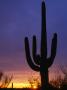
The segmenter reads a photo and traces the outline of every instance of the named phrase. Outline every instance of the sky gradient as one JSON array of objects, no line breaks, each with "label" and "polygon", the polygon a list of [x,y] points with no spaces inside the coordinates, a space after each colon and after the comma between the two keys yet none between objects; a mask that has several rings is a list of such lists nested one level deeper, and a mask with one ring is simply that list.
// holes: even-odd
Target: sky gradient
[{"label": "sky gradient", "polygon": [[[34,74],[35,76],[35,72],[32,71],[28,65],[26,61],[24,46],[24,40],[25,36],[27,36],[29,37],[30,45],[30,49],[32,46],[32,36],[35,35],[36,35],[38,42],[37,40],[38,46],[38,52],[39,50],[40,45],[41,31],[41,4],[42,0],[0,0],[0,70],[2,70],[4,72],[8,72],[9,76],[11,72],[11,74],[14,74],[14,79],[17,79],[23,81],[23,76],[24,78],[25,76],[26,80],[28,79],[27,74],[30,73]],[[53,35],[56,32],[58,36],[58,43],[57,54],[54,63],[52,67],[56,67],[57,64],[66,66],[67,64],[67,0],[45,0],[46,4],[46,15],[47,31],[48,49],[48,56],[50,55],[51,43]],[[21,77],[22,79],[20,79]]]}]

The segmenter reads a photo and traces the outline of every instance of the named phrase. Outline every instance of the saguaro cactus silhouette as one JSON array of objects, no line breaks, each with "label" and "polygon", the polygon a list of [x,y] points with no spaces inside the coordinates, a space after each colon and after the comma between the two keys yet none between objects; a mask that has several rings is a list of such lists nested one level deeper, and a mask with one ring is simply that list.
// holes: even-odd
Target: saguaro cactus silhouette
[{"label": "saguaro cactus silhouette", "polygon": [[33,70],[38,71],[40,72],[41,80],[41,82],[42,90],[45,88],[46,90],[46,86],[47,87],[49,82],[48,73],[48,69],[53,63],[54,59],[56,55],[57,41],[57,35],[55,32],[53,39],[52,40],[51,51],[51,55],[48,59],[47,56],[47,39],[46,24],[46,10],[45,3],[43,0],[42,5],[42,24],[41,39],[41,46],[40,51],[41,51],[40,55],[38,54],[37,53],[36,37],[37,36],[33,36],[32,49],[32,59],[31,57],[29,45],[28,37],[25,37],[25,46],[26,58],[29,65]]}]

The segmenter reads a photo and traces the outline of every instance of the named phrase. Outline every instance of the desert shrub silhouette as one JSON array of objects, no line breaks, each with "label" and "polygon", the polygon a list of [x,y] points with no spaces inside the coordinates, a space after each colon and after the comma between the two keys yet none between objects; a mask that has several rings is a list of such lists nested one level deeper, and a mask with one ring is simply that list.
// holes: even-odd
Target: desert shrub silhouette
[{"label": "desert shrub silhouette", "polygon": [[13,77],[14,76],[10,76],[6,75],[1,71],[0,72],[0,89],[3,88],[7,88],[9,85]]},{"label": "desert shrub silhouette", "polygon": [[[24,43],[25,41],[25,46],[26,58],[29,65],[33,70],[40,72],[41,80],[41,84],[42,90],[46,90],[48,88],[49,84],[48,72],[48,68],[53,64],[54,59],[56,55],[57,45],[57,35],[55,32],[53,39],[52,40],[51,51],[51,55],[48,59],[47,56],[47,39],[46,24],[46,10],[45,3],[43,0],[42,5],[42,24],[41,39],[41,49],[40,47],[41,54],[40,55],[38,54],[37,53],[36,36],[33,36],[33,40],[32,44],[33,42],[32,47],[32,58],[31,57],[29,45],[28,37],[25,37]],[[33,60],[31,59],[33,58]]]},{"label": "desert shrub silhouette", "polygon": [[61,66],[60,67],[60,68],[62,72],[64,75],[64,77],[61,84],[61,88],[65,90],[67,90],[67,69],[66,71],[67,67]]}]

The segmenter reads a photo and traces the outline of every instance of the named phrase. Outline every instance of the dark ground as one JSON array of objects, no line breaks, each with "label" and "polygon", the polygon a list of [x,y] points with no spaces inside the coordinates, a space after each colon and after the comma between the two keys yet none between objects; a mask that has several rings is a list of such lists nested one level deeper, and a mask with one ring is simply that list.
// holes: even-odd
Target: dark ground
[{"label": "dark ground", "polygon": [[[25,88],[0,88],[0,90],[42,90],[39,88],[40,89],[35,89]],[[67,86],[65,87],[64,87],[61,89],[53,88],[55,87],[51,88],[51,87],[48,89],[46,90],[67,90]]]}]

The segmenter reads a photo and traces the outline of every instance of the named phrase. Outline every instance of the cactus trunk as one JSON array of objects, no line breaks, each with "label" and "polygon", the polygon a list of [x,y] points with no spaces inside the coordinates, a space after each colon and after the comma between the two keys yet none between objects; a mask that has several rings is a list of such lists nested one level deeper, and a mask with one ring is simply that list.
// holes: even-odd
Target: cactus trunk
[{"label": "cactus trunk", "polygon": [[[46,3],[42,2],[42,25],[41,38],[41,55],[42,61],[40,66],[41,70],[40,72],[41,80],[41,86],[42,90],[46,89],[44,90],[46,90],[48,85],[49,80],[48,79],[48,68],[43,66],[46,66],[43,64],[46,64],[42,62],[44,62],[45,59],[46,61],[47,55],[47,38],[46,25],[46,9],[45,4]],[[44,67],[45,69],[43,72]],[[45,49],[44,47],[45,45]]]},{"label": "cactus trunk", "polygon": [[42,90],[46,89],[44,90],[46,90],[48,86],[49,81],[48,78],[48,69],[46,69],[45,72],[40,72],[41,80],[41,86]]},{"label": "cactus trunk", "polygon": [[[45,4],[46,3],[42,2],[42,25],[41,38],[41,56],[43,60],[46,58],[47,54],[47,38],[46,25],[46,9]],[[45,48],[44,49],[44,47],[45,47]]]}]

